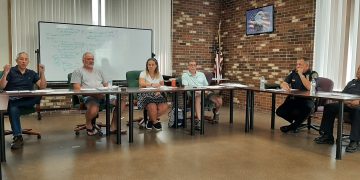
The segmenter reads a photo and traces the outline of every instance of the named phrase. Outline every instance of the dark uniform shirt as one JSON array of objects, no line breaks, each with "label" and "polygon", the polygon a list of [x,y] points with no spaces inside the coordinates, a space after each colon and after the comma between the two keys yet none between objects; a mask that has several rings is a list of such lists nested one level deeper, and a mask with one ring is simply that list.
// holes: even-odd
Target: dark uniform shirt
[{"label": "dark uniform shirt", "polygon": [[16,66],[11,68],[8,74],[7,79],[8,82],[5,88],[6,91],[19,90],[33,90],[34,86],[35,83],[40,79],[38,75],[35,71],[28,69],[26,69],[24,74],[22,74],[18,68],[17,64]]},{"label": "dark uniform shirt", "polygon": [[[299,75],[296,71],[297,70],[292,70],[290,74],[285,78],[285,82],[287,82],[292,89],[297,89],[306,91],[308,90],[303,84]],[[315,71],[311,71],[310,69],[304,73],[302,74],[310,81],[315,78],[315,79],[318,78],[318,73]]]},{"label": "dark uniform shirt", "polygon": [[353,94],[360,95],[360,80],[356,79],[354,79],[350,81],[345,87],[342,92],[344,93]]}]

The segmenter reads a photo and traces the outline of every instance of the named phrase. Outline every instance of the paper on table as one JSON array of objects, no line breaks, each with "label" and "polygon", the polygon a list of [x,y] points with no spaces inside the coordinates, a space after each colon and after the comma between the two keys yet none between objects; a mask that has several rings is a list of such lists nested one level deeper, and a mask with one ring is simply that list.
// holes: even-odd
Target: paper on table
[{"label": "paper on table", "polygon": [[44,89],[40,90],[36,90],[30,91],[33,93],[45,93],[52,92],[55,90],[47,89]]},{"label": "paper on table", "polygon": [[62,94],[70,92],[65,90],[63,91],[54,91],[50,94]]},{"label": "paper on table", "polygon": [[212,80],[230,80],[227,78],[212,78]]},{"label": "paper on table", "polygon": [[344,93],[338,92],[319,92],[316,94],[323,95],[332,96],[336,96],[351,97],[355,97],[359,95],[351,94]]},{"label": "paper on table", "polygon": [[237,87],[247,87],[249,86],[238,83],[222,83],[218,85],[222,86]]},{"label": "paper on table", "polygon": [[192,87],[195,88],[208,88],[212,86],[194,86],[196,87]]},{"label": "paper on table", "polygon": [[150,90],[159,89],[157,88],[151,87],[148,87],[144,88],[139,88],[141,89],[146,90]]},{"label": "paper on table", "polygon": [[[109,87],[98,87],[95,89],[100,90],[109,90]],[[83,89],[82,88],[82,90],[83,90]]]},{"label": "paper on table", "polygon": [[21,93],[30,92],[30,90],[18,90],[14,91],[6,91],[6,93]]},{"label": "paper on table", "polygon": [[283,89],[265,89],[271,91],[282,92],[287,91]]},{"label": "paper on table", "polygon": [[160,86],[160,89],[171,89],[176,88],[178,87],[166,86]]},{"label": "paper on table", "polygon": [[93,91],[97,89],[93,88],[82,88],[79,90],[84,91]]},{"label": "paper on table", "polygon": [[215,85],[213,86],[206,86],[209,88],[223,88],[225,86]]},{"label": "paper on table", "polygon": [[[267,90],[279,92],[284,92],[287,90],[281,89],[265,89]],[[298,89],[290,89],[290,91],[298,91]]]}]

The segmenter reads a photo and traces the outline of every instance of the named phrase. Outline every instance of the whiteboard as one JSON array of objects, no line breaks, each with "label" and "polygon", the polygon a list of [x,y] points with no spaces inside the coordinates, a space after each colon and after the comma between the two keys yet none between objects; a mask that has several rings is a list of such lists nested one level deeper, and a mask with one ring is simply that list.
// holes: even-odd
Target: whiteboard
[{"label": "whiteboard", "polygon": [[76,24],[45,22],[39,22],[39,37],[40,63],[45,65],[45,74],[47,81],[67,81],[67,75],[76,69],[83,66],[82,59],[82,55],[86,52],[90,52],[94,54],[95,58],[95,67],[101,69],[108,78],[112,80],[126,80],[126,71],[137,70],[145,70],[146,60],[151,57],[152,51],[152,29],[146,29],[124,28],[116,27],[100,26]]}]

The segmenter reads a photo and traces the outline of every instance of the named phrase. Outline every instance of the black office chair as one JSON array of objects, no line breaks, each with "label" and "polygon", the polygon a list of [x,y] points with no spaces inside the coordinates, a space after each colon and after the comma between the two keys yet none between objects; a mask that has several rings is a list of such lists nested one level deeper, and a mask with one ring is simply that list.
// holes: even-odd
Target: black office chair
[{"label": "black office chair", "polygon": [[[324,106],[327,102],[328,100],[326,99],[318,98],[316,99],[315,100],[315,106],[314,111],[307,119],[307,123],[300,125],[299,129],[307,128],[308,130],[313,129],[317,131],[321,130],[319,125],[312,124],[312,118],[315,118],[322,117]],[[333,81],[327,78],[322,77],[318,77],[316,80],[317,84],[316,90],[319,91],[327,92],[331,92],[333,89],[334,84]]]}]

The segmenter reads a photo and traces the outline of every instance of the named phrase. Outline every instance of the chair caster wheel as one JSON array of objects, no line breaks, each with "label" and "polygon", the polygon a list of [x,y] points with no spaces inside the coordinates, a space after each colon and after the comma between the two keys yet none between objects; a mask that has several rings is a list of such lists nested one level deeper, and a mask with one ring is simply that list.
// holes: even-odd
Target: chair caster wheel
[{"label": "chair caster wheel", "polygon": [[80,134],[79,131],[75,131],[75,135],[79,135]]},{"label": "chair caster wheel", "polygon": [[101,138],[103,136],[103,132],[98,132],[98,134]]},{"label": "chair caster wheel", "polygon": [[37,139],[41,139],[41,135],[37,135]]}]

